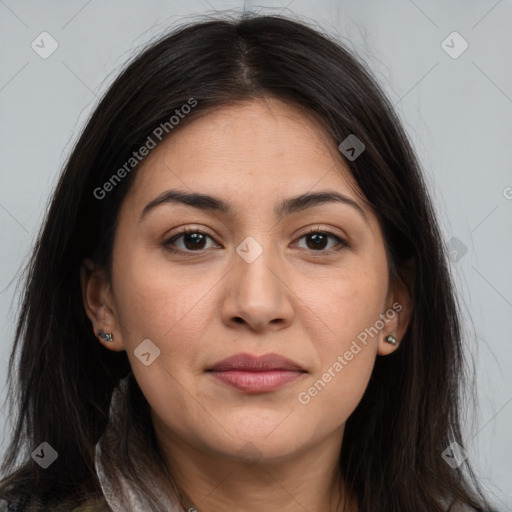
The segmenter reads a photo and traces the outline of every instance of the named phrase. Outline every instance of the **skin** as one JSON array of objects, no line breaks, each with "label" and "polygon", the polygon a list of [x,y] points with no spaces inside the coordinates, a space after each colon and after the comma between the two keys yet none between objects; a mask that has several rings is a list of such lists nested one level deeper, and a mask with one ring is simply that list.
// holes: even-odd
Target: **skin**
[{"label": "skin", "polygon": [[[83,262],[82,277],[83,302],[95,333],[100,329],[115,335],[107,350],[126,350],[137,381],[150,405],[156,434],[175,479],[201,512],[220,510],[267,511],[342,510],[338,505],[344,487],[336,466],[345,424],[365,392],[377,354],[384,357],[398,348],[383,340],[389,334],[402,339],[410,317],[410,299],[402,284],[388,282],[388,263],[381,229],[375,213],[366,204],[344,160],[319,121],[276,99],[266,99],[225,106],[178,129],[146,158],[120,210],[119,223],[114,239],[112,283],[89,261]],[[278,353],[300,364],[307,373],[274,391],[252,395],[229,387],[204,371],[215,362],[238,353]],[[307,391],[351,346],[359,333],[370,327],[397,301],[403,307],[361,350],[305,405],[298,401],[299,392]],[[233,215],[202,211],[190,206],[168,203],[158,206],[139,221],[143,207],[169,188],[210,194],[232,204]],[[367,223],[353,206],[328,202],[278,219],[273,208],[288,197],[326,190],[341,193],[357,202],[366,214]],[[180,227],[190,227],[208,233],[197,250],[186,236],[175,240],[174,247],[188,253],[175,254],[163,245]],[[160,356],[147,367],[133,353],[144,339],[149,339],[161,350]],[[263,252],[250,264],[234,250],[249,235],[259,243]],[[336,252],[337,238],[327,238],[318,249],[304,233],[310,228],[329,231],[350,244]],[[249,464],[241,456],[252,445],[256,460]],[[354,503],[343,510],[358,510]]]}]

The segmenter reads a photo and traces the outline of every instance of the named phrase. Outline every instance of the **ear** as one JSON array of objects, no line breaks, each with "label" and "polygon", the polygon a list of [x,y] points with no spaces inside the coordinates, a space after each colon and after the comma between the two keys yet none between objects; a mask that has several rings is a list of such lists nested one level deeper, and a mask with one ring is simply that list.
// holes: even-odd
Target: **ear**
[{"label": "ear", "polygon": [[[115,351],[120,351],[124,350],[118,320],[115,309],[115,305],[111,291],[111,287],[104,270],[98,267],[90,260],[87,259],[82,262],[80,273],[81,286],[83,303],[87,316],[91,321],[93,330],[95,335],[106,348]],[[106,333],[112,333],[112,340],[107,342],[97,334],[101,330]]]},{"label": "ear", "polygon": [[[395,278],[390,285],[386,302],[386,309],[382,316],[384,319],[384,326],[379,335],[379,342],[377,351],[379,355],[388,355],[395,351],[399,346],[404,336],[411,319],[413,299],[413,287],[415,271],[414,261],[410,260],[405,267],[401,269],[400,278]],[[388,335],[392,335],[398,341],[395,345],[384,340]]]}]

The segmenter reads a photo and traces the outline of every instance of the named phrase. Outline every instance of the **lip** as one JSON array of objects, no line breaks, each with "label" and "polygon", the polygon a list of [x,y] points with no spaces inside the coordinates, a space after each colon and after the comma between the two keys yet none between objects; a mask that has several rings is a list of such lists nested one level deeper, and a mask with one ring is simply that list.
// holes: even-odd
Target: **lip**
[{"label": "lip", "polygon": [[248,393],[257,393],[273,391],[301,377],[307,371],[298,364],[291,360],[277,354],[267,354],[260,356],[254,356],[250,354],[237,354],[216,363],[206,371],[226,385]]}]

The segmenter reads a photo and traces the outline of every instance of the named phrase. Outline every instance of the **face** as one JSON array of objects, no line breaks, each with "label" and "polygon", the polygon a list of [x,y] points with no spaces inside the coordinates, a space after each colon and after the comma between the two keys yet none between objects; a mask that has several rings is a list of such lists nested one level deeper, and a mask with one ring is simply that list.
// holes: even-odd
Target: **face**
[{"label": "face", "polygon": [[[99,273],[83,274],[84,304],[95,329],[114,333],[114,340],[106,346],[110,350],[126,350],[137,381],[149,403],[158,437],[165,443],[194,447],[202,453],[230,457],[245,455],[250,442],[261,461],[286,457],[322,444],[341,445],[344,424],[364,394],[377,354],[385,356],[397,348],[383,340],[390,333],[400,340],[407,326],[405,292],[396,284],[388,282],[388,264],[383,237],[376,215],[361,199],[355,181],[321,124],[285,103],[270,99],[231,105],[197,119],[183,127],[151,152],[138,172],[119,213],[119,224],[114,239],[112,283],[107,283]],[[183,203],[175,196],[160,201],[168,191],[207,195],[215,199]],[[233,359],[220,367],[216,363],[240,354],[254,357]],[[253,358],[274,354],[262,362]]]}]

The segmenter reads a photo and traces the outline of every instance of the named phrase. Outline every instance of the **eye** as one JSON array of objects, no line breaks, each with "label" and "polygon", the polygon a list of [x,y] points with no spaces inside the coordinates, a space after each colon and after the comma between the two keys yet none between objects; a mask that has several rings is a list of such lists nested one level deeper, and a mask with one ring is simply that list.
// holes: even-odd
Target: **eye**
[{"label": "eye", "polygon": [[[207,248],[207,239],[214,240],[210,235],[200,230],[192,228],[184,228],[162,243],[164,247],[172,252],[183,252],[181,253],[200,252]],[[350,245],[347,242],[333,233],[329,231],[313,228],[301,236],[298,240],[306,239],[306,248],[314,252],[327,252],[338,251]],[[336,242],[332,247],[328,248],[329,240]],[[181,242],[181,247],[177,247],[179,239]]]},{"label": "eye", "polygon": [[[205,245],[207,238],[213,239],[206,233],[197,229],[191,228],[186,228],[177,233],[162,243],[166,248],[173,252],[198,252],[206,248]],[[184,239],[182,241],[183,247],[175,247],[175,243],[180,239]]]},{"label": "eye", "polygon": [[[350,245],[343,239],[329,231],[323,231],[315,228],[310,230],[299,238],[299,240],[306,238],[306,249],[310,249],[316,252],[325,252],[338,251]],[[329,243],[329,239],[337,241],[333,247],[327,248],[326,247]]]}]

